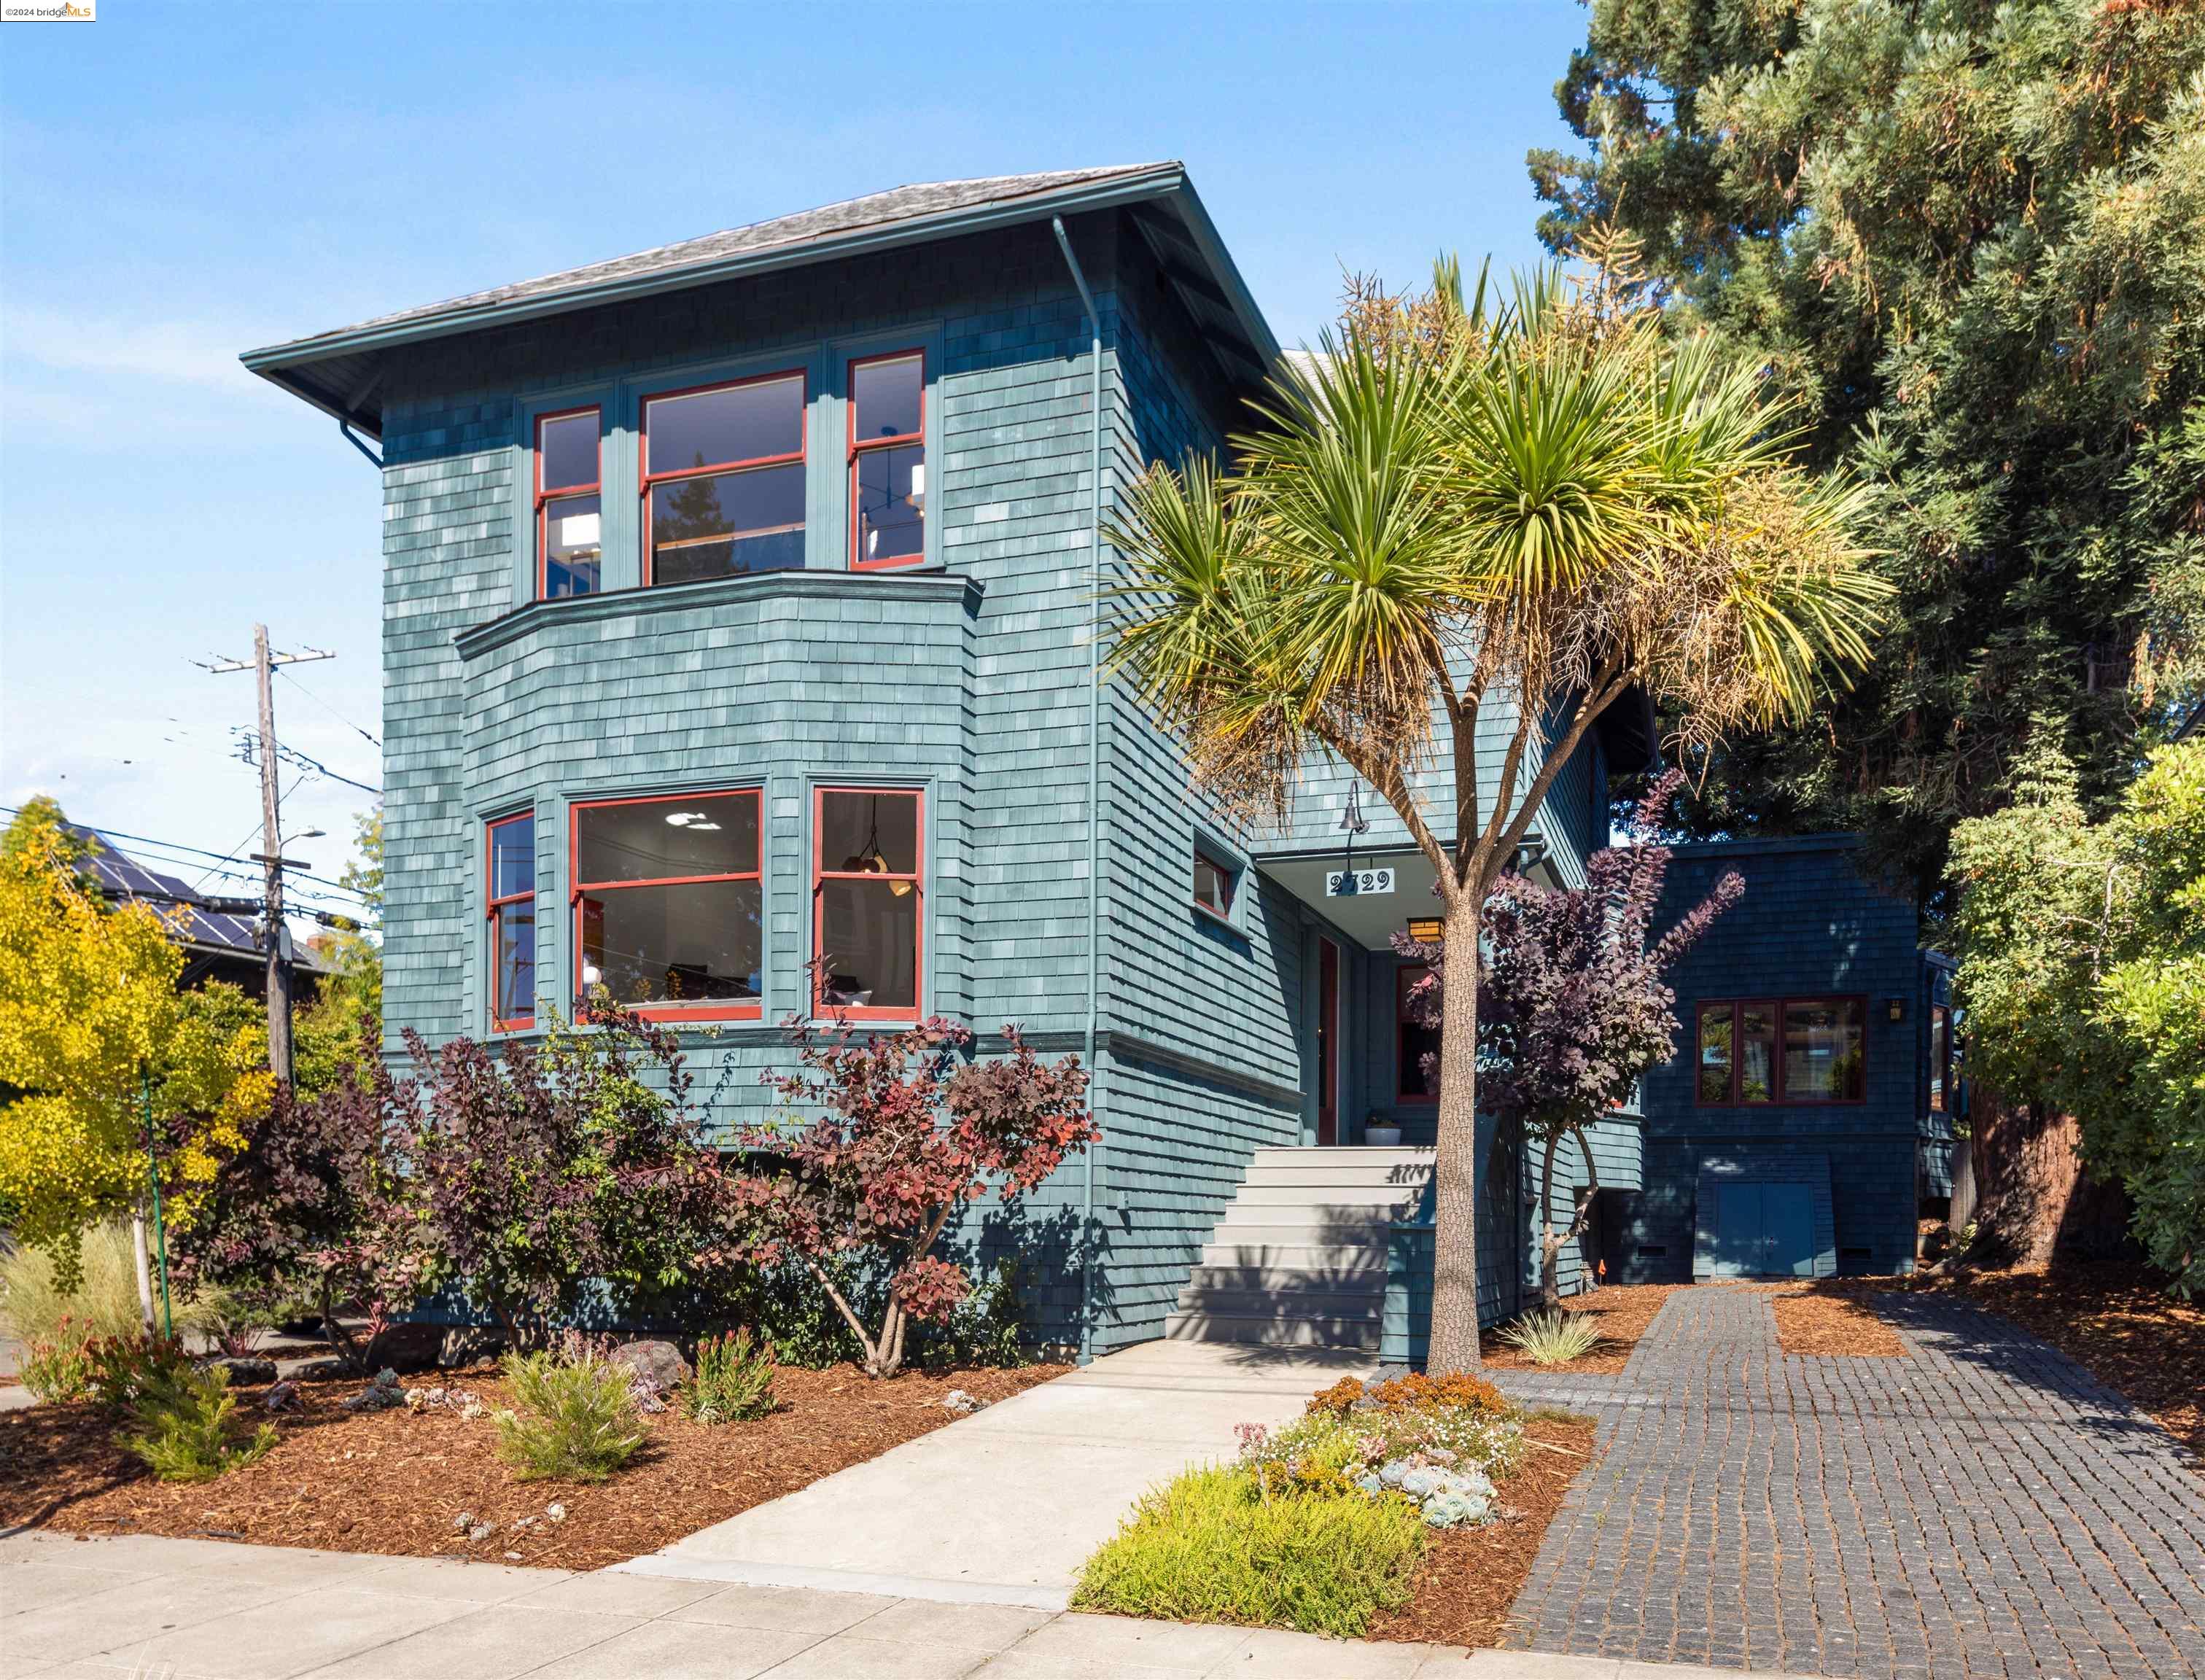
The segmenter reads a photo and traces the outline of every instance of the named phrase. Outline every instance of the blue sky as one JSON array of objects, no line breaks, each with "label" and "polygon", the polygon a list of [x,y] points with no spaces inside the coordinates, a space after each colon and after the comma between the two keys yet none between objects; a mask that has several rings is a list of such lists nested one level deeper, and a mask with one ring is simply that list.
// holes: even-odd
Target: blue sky
[{"label": "blue sky", "polygon": [[[375,785],[379,731],[379,490],[375,473],[323,416],[241,371],[237,352],[395,309],[911,181],[1181,157],[1276,332],[1289,345],[1315,335],[1335,301],[1343,268],[1413,282],[1442,248],[1510,264],[1537,258],[1525,149],[1567,142],[1551,92],[1584,27],[1576,0],[1416,5],[756,5],[473,3],[168,4],[103,0],[92,25],[7,26],[0,48],[0,803],[48,791],[81,821],[229,854],[259,839],[255,775],[233,756],[230,730],[253,719],[250,678],[207,675],[190,661],[250,652],[251,624],[264,618],[277,645],[335,650],[276,686],[279,733],[339,775]],[[289,848],[334,876],[365,793],[312,775],[286,797],[286,831],[319,826],[332,837]]]}]

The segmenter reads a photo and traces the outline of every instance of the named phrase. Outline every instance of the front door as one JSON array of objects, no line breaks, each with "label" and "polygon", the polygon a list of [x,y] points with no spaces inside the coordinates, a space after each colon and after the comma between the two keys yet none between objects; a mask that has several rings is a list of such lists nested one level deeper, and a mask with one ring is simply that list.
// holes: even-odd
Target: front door
[{"label": "front door", "polygon": [[1316,1073],[1318,1091],[1316,1143],[1322,1148],[1337,1144],[1340,1053],[1340,952],[1334,942],[1320,935]]}]

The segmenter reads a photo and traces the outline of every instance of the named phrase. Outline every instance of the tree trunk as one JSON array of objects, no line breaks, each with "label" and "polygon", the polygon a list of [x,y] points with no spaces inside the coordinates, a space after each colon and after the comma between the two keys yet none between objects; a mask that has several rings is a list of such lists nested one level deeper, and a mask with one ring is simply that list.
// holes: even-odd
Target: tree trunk
[{"label": "tree trunk", "polygon": [[1435,1376],[1481,1367],[1477,1299],[1476,1055],[1477,1042],[1479,953],[1483,902],[1475,884],[1461,892],[1444,922],[1441,1047],[1435,1183],[1435,1259],[1428,1368]]},{"label": "tree trunk", "polygon": [[133,1211],[131,1224],[136,1283],[145,1335],[150,1339],[157,1334],[157,1315],[152,1280],[152,1268],[146,1228],[146,1213],[142,1196],[140,1205]]}]

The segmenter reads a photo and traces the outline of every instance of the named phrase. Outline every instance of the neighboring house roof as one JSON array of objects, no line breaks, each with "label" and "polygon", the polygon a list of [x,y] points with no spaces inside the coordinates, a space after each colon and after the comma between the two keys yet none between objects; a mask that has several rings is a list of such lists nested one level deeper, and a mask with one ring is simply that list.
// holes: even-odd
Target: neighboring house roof
[{"label": "neighboring house roof", "polygon": [[1050,217],[1123,206],[1147,206],[1155,214],[1138,218],[1167,274],[1208,336],[1226,335],[1245,379],[1267,374],[1280,351],[1179,163],[1167,162],[906,186],[373,318],[341,329],[245,353],[247,367],[343,421],[379,436],[382,419],[377,353],[400,345],[755,274]]},{"label": "neighboring house roof", "polygon": [[[238,899],[197,893],[177,877],[154,871],[132,858],[99,831],[76,824],[66,824],[68,831],[86,845],[86,870],[110,896],[143,903],[170,920],[180,944],[195,955],[258,963],[263,960],[256,914],[244,911]],[[315,973],[326,971],[326,963],[301,946],[293,967]]]},{"label": "neighboring house roof", "polygon": [[2172,739],[2178,744],[2194,739],[2205,739],[2205,701],[2201,701],[2173,733]]}]

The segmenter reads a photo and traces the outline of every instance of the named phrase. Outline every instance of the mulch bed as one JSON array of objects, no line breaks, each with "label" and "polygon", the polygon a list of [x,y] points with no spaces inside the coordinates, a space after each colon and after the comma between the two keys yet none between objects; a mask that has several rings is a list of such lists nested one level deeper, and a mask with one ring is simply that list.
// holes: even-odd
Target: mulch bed
[{"label": "mulch bed", "polygon": [[[265,1458],[206,1484],[164,1484],[114,1443],[114,1420],[90,1405],[42,1405],[0,1416],[0,1528],[18,1524],[98,1534],[144,1533],[393,1555],[466,1557],[570,1570],[595,1570],[638,1556],[955,1421],[940,1402],[954,1387],[992,1403],[1064,1374],[1067,1365],[906,1374],[877,1383],[849,1365],[823,1371],[783,1368],[776,1378],[782,1410],[757,1422],[697,1425],[675,1410],[645,1420],[651,1440],[627,1469],[601,1485],[516,1481],[495,1455],[493,1422],[444,1410],[345,1413],[338,1403],[362,1387],[358,1380],[301,1383],[304,1412],[275,1418],[283,1439]],[[492,1367],[407,1380],[467,1387],[491,1410],[511,1403],[508,1387]],[[478,1543],[454,1526],[462,1512],[496,1528]],[[240,1413],[258,1421],[259,1389],[241,1389]],[[567,1514],[556,1524],[544,1513],[556,1502]]]},{"label": "mulch bed", "polygon": [[1499,1643],[1507,1628],[1511,1606],[1529,1575],[1548,1526],[1574,1477],[1588,1464],[1594,1451],[1595,1422],[1587,1418],[1540,1412],[1528,1419],[1525,1436],[1533,1443],[1519,1468],[1498,1487],[1501,1499],[1512,1513],[1478,1527],[1440,1531],[1433,1535],[1408,1604],[1375,1620],[1369,1636],[1376,1639],[1490,1647]]},{"label": "mulch bed", "polygon": [[1906,1343],[1874,1311],[1871,1296],[1893,1286],[1890,1279],[1822,1279],[1799,1282],[1755,1283],[1727,1282],[1724,1286],[1746,1288],[1769,1297],[1780,1350],[1786,1355],[1816,1356],[1911,1357]]},{"label": "mulch bed", "polygon": [[1634,1347],[1672,1293],[1687,1285],[1608,1285],[1562,1301],[1563,1311],[1595,1315],[1600,1325],[1602,1339],[1584,1355],[1562,1366],[1540,1367],[1489,1330],[1481,1337],[1484,1364],[1495,1369],[1594,1374],[1621,1373]]},{"label": "mulch bed", "polygon": [[2205,1304],[2184,1303],[2166,1293],[2162,1280],[2137,1263],[2076,1261],[2063,1258],[2044,1269],[1990,1271],[1967,1269],[1951,1278],[1916,1278],[1914,1289],[1950,1291],[1998,1315],[2060,1350],[2154,1419],[2192,1451],[2195,1467],[2205,1473]]}]

